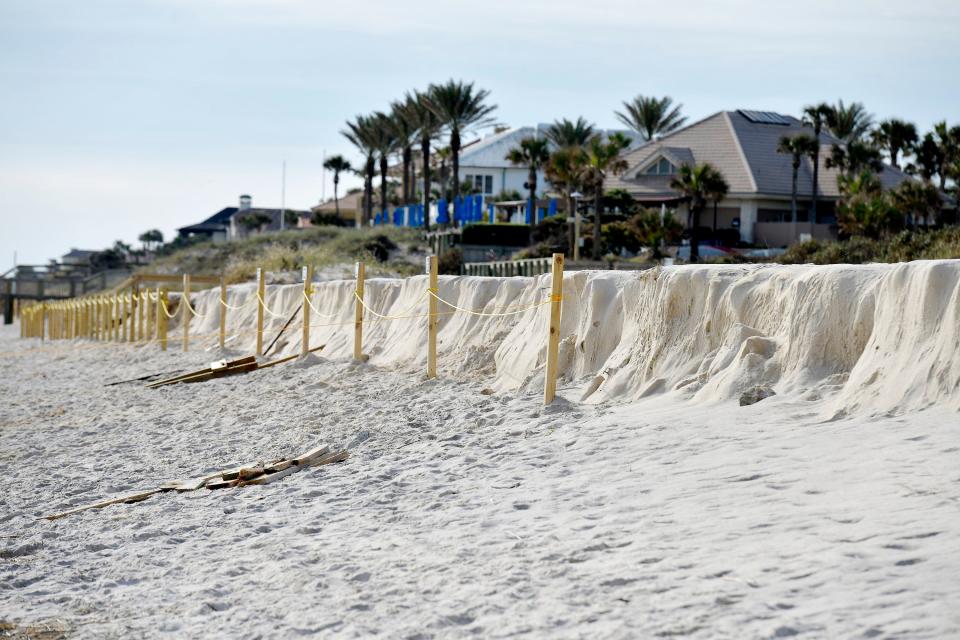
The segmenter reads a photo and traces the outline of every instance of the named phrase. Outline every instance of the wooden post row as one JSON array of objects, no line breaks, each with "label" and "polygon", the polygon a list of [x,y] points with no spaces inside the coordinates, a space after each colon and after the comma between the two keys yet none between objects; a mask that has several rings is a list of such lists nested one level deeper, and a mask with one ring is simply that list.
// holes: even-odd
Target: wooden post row
[{"label": "wooden post row", "polygon": [[558,351],[562,304],[563,278],[563,265],[564,257],[562,253],[553,253],[551,297],[549,327],[544,395],[544,405],[549,404],[554,400],[556,393],[556,383]]},{"label": "wooden post row", "polygon": [[168,303],[168,293],[166,288],[158,289],[159,295],[159,300],[157,316],[158,326],[158,333],[162,351],[167,351],[167,341],[168,319],[167,315]]},{"label": "wooden post row", "polygon": [[312,285],[313,273],[313,267],[309,265],[302,268],[303,287],[302,316],[302,336],[301,355],[304,356],[309,352],[310,316],[311,304],[310,299],[313,293]]},{"label": "wooden post row", "polygon": [[262,268],[257,268],[256,277],[257,275],[257,294],[258,298],[257,313],[256,356],[263,356],[264,305],[265,297],[265,286],[264,273]]},{"label": "wooden post row", "polygon": [[191,283],[191,278],[190,274],[183,274],[183,290],[181,304],[181,318],[183,329],[183,336],[182,341],[183,351],[187,352],[189,348],[189,328],[191,315],[189,302]]},{"label": "wooden post row", "polygon": [[429,314],[428,323],[428,351],[427,378],[433,378],[437,377],[436,359],[437,350],[436,345],[438,317],[438,302],[436,296],[438,293],[438,260],[436,255],[427,256],[427,267],[429,295],[428,296],[428,310]]},{"label": "wooden post row", "polygon": [[364,282],[365,278],[365,266],[363,262],[356,262],[355,267],[355,275],[356,283],[355,290],[356,294],[355,307],[354,357],[354,361],[364,361],[362,350],[363,315]]},{"label": "wooden post row", "polygon": [[220,281],[220,302],[219,319],[220,323],[219,330],[219,346],[222,351],[225,347],[226,319],[227,309],[226,305],[227,291],[225,278],[221,276]]}]

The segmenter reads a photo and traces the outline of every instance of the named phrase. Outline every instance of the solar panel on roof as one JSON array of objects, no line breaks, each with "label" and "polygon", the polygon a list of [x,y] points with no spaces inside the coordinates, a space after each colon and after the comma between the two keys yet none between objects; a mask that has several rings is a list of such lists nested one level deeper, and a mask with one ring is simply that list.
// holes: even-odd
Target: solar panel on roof
[{"label": "solar panel on roof", "polygon": [[778,113],[766,111],[739,110],[739,113],[752,122],[764,124],[787,125],[791,124],[790,120]]}]

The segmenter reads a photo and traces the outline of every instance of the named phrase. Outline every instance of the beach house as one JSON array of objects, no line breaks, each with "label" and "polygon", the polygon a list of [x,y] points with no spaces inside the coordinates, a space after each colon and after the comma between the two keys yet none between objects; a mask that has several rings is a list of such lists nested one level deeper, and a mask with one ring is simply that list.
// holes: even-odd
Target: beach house
[{"label": "beach house", "polygon": [[[700,220],[701,226],[711,227],[716,231],[738,232],[742,241],[774,247],[790,244],[809,234],[815,238],[830,238],[836,235],[835,205],[840,195],[837,185],[838,169],[826,167],[832,146],[841,142],[825,131],[821,133],[817,215],[814,221],[809,216],[813,182],[813,164],[810,158],[803,158],[798,174],[798,225],[791,224],[792,157],[776,151],[781,136],[806,133],[813,137],[813,128],[792,116],[763,111],[736,110],[719,112],[660,138],[650,141],[624,155],[629,168],[618,176],[609,176],[604,185],[606,190],[624,189],[646,207],[674,206],[680,220],[686,224],[686,205],[669,184],[680,166],[709,163],[721,172],[729,185],[729,193],[720,202],[709,203]],[[879,175],[884,188],[893,188],[911,177],[887,165]]]}]

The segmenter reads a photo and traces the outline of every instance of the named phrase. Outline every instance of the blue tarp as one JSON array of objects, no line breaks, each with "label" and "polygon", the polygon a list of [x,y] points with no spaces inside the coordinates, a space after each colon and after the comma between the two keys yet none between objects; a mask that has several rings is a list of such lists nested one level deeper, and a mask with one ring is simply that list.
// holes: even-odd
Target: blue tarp
[{"label": "blue tarp", "polygon": [[551,199],[548,207],[547,216],[552,217],[557,215],[558,209],[558,204],[556,199]]},{"label": "blue tarp", "polygon": [[446,224],[450,222],[449,215],[447,209],[447,201],[444,199],[440,199],[437,206],[438,208],[437,220],[435,221],[439,224]]}]

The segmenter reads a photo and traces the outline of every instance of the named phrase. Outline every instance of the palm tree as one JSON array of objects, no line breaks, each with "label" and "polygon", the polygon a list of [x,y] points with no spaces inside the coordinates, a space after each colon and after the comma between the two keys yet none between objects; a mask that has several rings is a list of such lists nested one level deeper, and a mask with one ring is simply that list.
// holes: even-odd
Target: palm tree
[{"label": "palm tree", "polygon": [[883,164],[880,151],[870,143],[860,140],[855,140],[843,146],[834,144],[831,150],[831,156],[825,161],[828,168],[835,167],[848,176],[852,176],[865,170],[877,173],[883,170]]},{"label": "palm tree", "polygon": [[827,113],[826,122],[832,134],[845,143],[849,144],[856,141],[862,141],[873,127],[873,115],[868,112],[862,103],[856,102],[845,105],[843,100],[838,100],[837,104],[830,107]]},{"label": "palm tree", "polygon": [[582,147],[566,147],[553,152],[546,167],[546,177],[553,187],[563,192],[566,200],[566,211],[574,222],[568,228],[570,255],[578,258],[579,249],[576,245],[574,230],[576,223],[577,212],[572,194],[584,187],[589,174],[588,155]]},{"label": "palm tree", "polygon": [[906,179],[894,189],[890,193],[893,203],[904,217],[908,214],[912,217],[912,226],[917,224],[917,220],[922,218],[926,227],[940,211],[943,203],[939,190],[929,181],[920,181],[912,179]]},{"label": "palm tree", "polygon": [[901,152],[905,154],[911,152],[919,140],[915,124],[893,118],[881,122],[877,129],[873,131],[872,136],[875,145],[888,152],[891,166],[900,169],[899,158]]},{"label": "palm tree", "polygon": [[701,215],[708,199],[721,200],[729,190],[728,184],[721,173],[707,162],[693,167],[686,164],[680,167],[677,177],[673,178],[670,184],[671,188],[681,193],[689,202],[691,222],[690,255],[690,262],[695,263],[699,258],[699,248],[698,229]]},{"label": "palm tree", "polygon": [[828,116],[831,110],[831,106],[824,102],[806,106],[803,111],[803,124],[814,127],[814,135],[815,149],[812,155],[813,165],[812,193],[810,219],[812,224],[817,221],[817,210],[819,195],[819,167],[821,140],[821,135]]},{"label": "palm tree", "polygon": [[462,134],[471,129],[494,125],[494,119],[490,116],[497,106],[486,103],[490,92],[482,89],[474,89],[474,83],[451,80],[443,84],[431,85],[426,96],[426,103],[450,133],[450,145],[452,161],[453,187],[453,200],[457,198],[460,192],[459,175],[459,158]]},{"label": "palm tree", "polygon": [[935,123],[933,132],[940,159],[939,176],[939,184],[941,192],[946,189],[946,181],[954,165],[960,162],[960,126],[948,127],[946,121]]},{"label": "palm tree", "polygon": [[638,95],[630,102],[623,102],[624,112],[615,112],[616,117],[624,124],[637,132],[646,140],[669,133],[681,127],[686,121],[686,117],[681,115],[682,104],[673,105],[672,97],[667,96],[660,98]]},{"label": "palm tree", "polygon": [[526,184],[529,194],[529,203],[531,219],[531,235],[533,227],[536,223],[536,193],[538,172],[549,159],[549,144],[546,139],[527,137],[520,141],[519,146],[509,150],[505,159],[515,165],[528,167],[528,179]]},{"label": "palm tree", "polygon": [[[426,94],[416,91],[412,94],[407,94],[405,100],[405,111],[412,125],[415,129],[420,142],[423,186],[422,192],[425,229],[429,231],[430,227],[431,166],[431,144],[438,134],[442,126],[438,117],[427,105]],[[411,186],[411,196],[413,190]]]},{"label": "palm tree", "polygon": [[412,167],[413,146],[417,135],[417,122],[411,103],[407,100],[392,103],[391,107],[390,120],[393,134],[396,139],[396,147],[400,150],[403,174],[402,183],[402,189],[403,205],[409,204],[414,198]]},{"label": "palm tree", "polygon": [[379,158],[380,188],[380,205],[381,211],[386,212],[389,205],[387,183],[387,175],[389,163],[389,157],[396,151],[397,140],[390,117],[381,112],[377,112],[373,115],[371,124],[373,139]]},{"label": "palm tree", "polygon": [[340,213],[338,195],[338,186],[340,178],[340,174],[344,172],[350,172],[353,168],[349,162],[342,156],[338,154],[327,158],[323,165],[325,169],[333,172],[333,183],[335,210],[337,217],[340,218]]},{"label": "palm tree", "polygon": [[579,116],[575,122],[564,118],[556,121],[548,127],[545,133],[546,138],[558,148],[573,147],[584,147],[595,135],[594,125],[583,118]]},{"label": "palm tree", "polygon": [[629,147],[631,141],[622,134],[614,132],[604,141],[597,137],[592,138],[587,150],[588,156],[587,165],[589,169],[589,176],[594,192],[593,258],[598,261],[601,257],[601,203],[605,179],[609,175],[618,175],[627,169],[628,163],[620,156],[621,152]]},{"label": "palm tree", "polygon": [[357,115],[353,122],[346,122],[347,129],[340,132],[361,152],[365,159],[362,173],[364,184],[363,212],[358,211],[356,225],[359,229],[365,222],[369,223],[372,219],[373,181],[376,169],[375,159],[378,149],[376,132],[375,134],[376,124],[373,116]]},{"label": "palm tree", "polygon": [[786,154],[792,156],[791,214],[792,232],[796,236],[797,212],[797,189],[798,173],[803,157],[815,154],[818,146],[813,137],[803,132],[792,136],[785,135],[780,138],[777,149],[778,153]]}]

